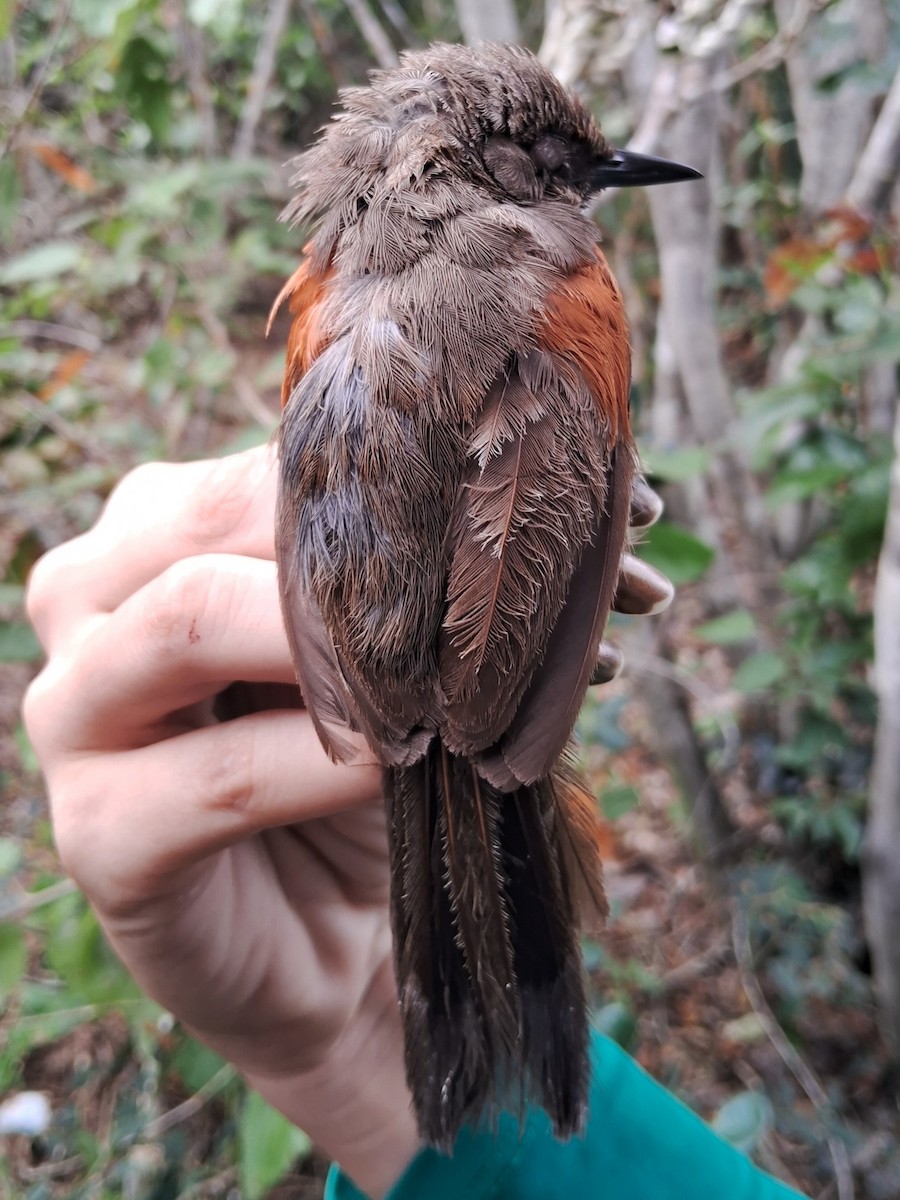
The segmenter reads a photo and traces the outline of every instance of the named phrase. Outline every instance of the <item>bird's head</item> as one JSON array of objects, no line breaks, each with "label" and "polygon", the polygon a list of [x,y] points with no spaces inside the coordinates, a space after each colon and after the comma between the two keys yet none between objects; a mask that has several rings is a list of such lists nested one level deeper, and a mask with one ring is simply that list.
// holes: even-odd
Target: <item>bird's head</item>
[{"label": "bird's head", "polygon": [[516,45],[490,44],[474,47],[438,43],[426,49],[406,52],[397,68],[373,71],[369,87],[343,89],[341,107],[314,147],[299,159],[295,181],[301,190],[286,214],[299,221],[339,208],[352,221],[348,206],[364,206],[378,191],[419,188],[438,178],[488,191],[495,199],[531,204],[550,199],[584,206],[592,194],[609,187],[635,186],[699,178],[691,167],[618,149],[611,145],[582,101],[566,89],[528,50]]}]

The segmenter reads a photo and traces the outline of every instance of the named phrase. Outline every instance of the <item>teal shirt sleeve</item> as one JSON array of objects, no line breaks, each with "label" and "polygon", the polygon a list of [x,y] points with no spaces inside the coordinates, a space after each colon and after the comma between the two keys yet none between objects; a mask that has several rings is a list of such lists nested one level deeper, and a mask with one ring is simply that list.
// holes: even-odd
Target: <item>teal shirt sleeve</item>
[{"label": "teal shirt sleeve", "polygon": [[[719,1138],[701,1119],[642,1070],[617,1044],[596,1034],[592,1043],[592,1076],[589,1125],[583,1137],[559,1143],[542,1111],[530,1111],[521,1127],[515,1119],[504,1114],[496,1132],[463,1130],[451,1158],[428,1149],[419,1152],[386,1200],[660,1200],[801,1200],[798,1193],[756,1168],[749,1159]],[[366,1200],[349,1178],[334,1165],[326,1183],[325,1200]]]}]

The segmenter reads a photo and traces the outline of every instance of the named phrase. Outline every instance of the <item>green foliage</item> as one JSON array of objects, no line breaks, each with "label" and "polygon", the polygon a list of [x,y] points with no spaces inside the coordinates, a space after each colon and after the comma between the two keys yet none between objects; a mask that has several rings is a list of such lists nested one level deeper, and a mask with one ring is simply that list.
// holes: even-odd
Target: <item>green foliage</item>
[{"label": "green foliage", "polygon": [[611,1039],[628,1051],[633,1051],[637,1038],[637,1022],[634,1010],[627,1004],[618,1000],[606,1003],[592,1013],[591,1022],[595,1030]]},{"label": "green foliage", "polygon": [[800,241],[778,267],[791,278],[792,302],[807,315],[801,355],[788,382],[746,395],[740,437],[750,449],[755,467],[769,479],[765,498],[773,510],[799,505],[809,532],[782,576],[783,596],[772,631],[779,641],[778,649],[759,651],[740,665],[734,684],[743,691],[772,694],[783,710],[793,712],[792,728],[774,752],[778,788],[772,808],[790,834],[801,841],[837,847],[845,859],[854,861],[859,849],[875,709],[864,672],[871,655],[871,617],[859,594],[870,579],[882,540],[890,465],[890,443],[881,430],[861,420],[867,396],[867,373],[874,361],[900,359],[900,287],[889,269],[872,275],[872,255],[861,260],[867,274],[854,268],[841,237],[810,244]]},{"label": "green foliage", "polygon": [[731,1098],[720,1108],[711,1121],[712,1128],[722,1137],[745,1154],[751,1155],[758,1150],[761,1143],[774,1124],[774,1110],[771,1102],[765,1094],[758,1092],[743,1092]]},{"label": "green foliage", "polygon": [[[264,342],[266,309],[298,259],[303,234],[277,222],[289,189],[280,165],[325,117],[335,84],[304,22],[295,21],[280,47],[257,142],[266,155],[238,161],[231,151],[268,8],[252,0],[170,6],[159,0],[74,0],[69,12],[51,0],[0,7],[0,33],[13,20],[17,95],[7,108],[24,114],[0,166],[0,651],[0,669],[19,672],[40,660],[40,649],[22,611],[27,572],[42,550],[88,527],[120,474],[143,459],[193,457],[266,440],[277,416],[282,353],[280,341]],[[64,1087],[39,1150],[43,1162],[72,1162],[61,1186],[69,1200],[127,1196],[147,1200],[186,1195],[233,1164],[246,1196],[260,1196],[308,1147],[308,1138],[248,1092],[219,1057],[190,1038],[141,993],[109,948],[91,911],[78,893],[61,894],[45,822],[28,823],[38,792],[34,754],[21,727],[9,745],[20,753],[20,767],[2,783],[14,790],[15,837],[0,839],[0,922],[0,982],[5,1037],[0,1048],[0,1093],[19,1088],[49,1048],[86,1043],[109,1028],[123,1031],[109,1062],[73,1050]],[[206,1149],[201,1161],[192,1150],[187,1117],[159,1133],[153,1120],[192,1095],[202,1112],[216,1106],[215,1132],[194,1139]],[[45,1200],[64,1194],[42,1171],[26,1181],[7,1163],[0,1171],[0,1193]],[[351,71],[360,51],[343,4],[327,0],[333,33]],[[212,131],[204,125],[186,51],[189,40],[208,88]],[[93,1088],[102,1088],[102,1107],[83,1101]],[[30,896],[20,915],[16,899]]]},{"label": "green foliage", "polygon": [[239,1122],[239,1159],[241,1183],[247,1200],[259,1200],[270,1187],[281,1179],[295,1160],[309,1152],[311,1144],[309,1138],[264,1101],[256,1092],[250,1092],[245,1099]]},{"label": "green foliage", "polygon": [[640,803],[640,792],[634,787],[618,781],[614,777],[601,788],[599,797],[601,808],[605,817],[611,821],[615,821],[634,809]]},{"label": "green foliage", "polygon": [[12,992],[20,983],[26,970],[28,955],[27,945],[23,930],[16,925],[0,925],[0,1005],[6,1005]]},{"label": "green foliage", "polygon": [[641,557],[663,572],[677,585],[695,581],[704,575],[713,562],[715,555],[714,549],[680,526],[664,520],[655,525],[645,534],[641,549]]},{"label": "green foliage", "polygon": [[712,644],[724,646],[741,644],[751,640],[756,636],[757,630],[756,620],[749,611],[736,609],[719,617],[703,623],[694,629],[695,635],[703,640]]}]

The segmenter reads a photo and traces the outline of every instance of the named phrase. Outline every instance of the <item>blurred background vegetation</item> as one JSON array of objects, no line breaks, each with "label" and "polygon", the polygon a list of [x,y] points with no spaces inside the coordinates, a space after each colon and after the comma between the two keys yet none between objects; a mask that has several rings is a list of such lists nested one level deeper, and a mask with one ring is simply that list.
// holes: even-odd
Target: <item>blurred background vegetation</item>
[{"label": "blurred background vegetation", "polygon": [[706,184],[611,198],[597,213],[630,313],[635,354],[634,408],[646,465],[670,512],[641,549],[681,586],[676,606],[650,629],[618,626],[628,663],[624,679],[591,697],[581,723],[584,751],[603,805],[613,916],[607,940],[587,948],[599,1024],[762,1164],[820,1198],[894,1200],[900,1193],[896,1058],[900,1039],[900,584],[900,484],[886,540],[900,348],[896,181],[900,162],[900,13],[895,0],[678,0],[670,4],[559,0],[546,5],[404,0],[0,0],[0,1061],[0,1196],[81,1200],[320,1196],[323,1166],[305,1137],[244,1089],[231,1070],[138,992],[107,950],[90,912],[55,863],[40,777],[17,716],[21,694],[41,657],[21,610],[26,575],[41,552],[89,526],[121,473],[147,459],[200,457],[267,440],[276,424],[283,337],[263,338],[267,311],[304,238],[276,220],[288,193],[284,164],[327,118],[336,90],[430,39],[501,37],[526,41],[596,109],[610,138],[698,165]]}]

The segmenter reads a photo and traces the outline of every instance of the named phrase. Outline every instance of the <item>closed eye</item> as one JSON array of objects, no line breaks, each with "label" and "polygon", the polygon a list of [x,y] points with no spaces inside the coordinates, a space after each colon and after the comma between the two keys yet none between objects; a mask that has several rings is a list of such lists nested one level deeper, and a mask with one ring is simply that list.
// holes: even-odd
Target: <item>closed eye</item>
[{"label": "closed eye", "polygon": [[567,161],[569,145],[563,138],[555,135],[545,135],[535,142],[530,151],[531,157],[537,169],[552,172],[558,171]]}]

